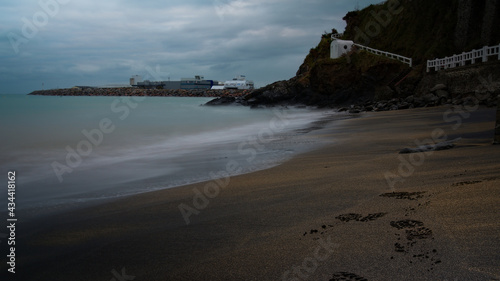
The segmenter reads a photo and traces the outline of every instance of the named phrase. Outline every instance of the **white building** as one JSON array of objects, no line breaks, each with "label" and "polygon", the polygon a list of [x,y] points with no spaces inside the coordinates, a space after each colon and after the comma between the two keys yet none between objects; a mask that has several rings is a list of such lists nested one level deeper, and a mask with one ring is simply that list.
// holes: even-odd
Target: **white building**
[{"label": "white building", "polygon": [[130,79],[130,85],[133,86],[138,84],[136,83],[143,82],[143,80],[142,76],[138,75],[133,75]]},{"label": "white building", "polygon": [[240,76],[233,78],[233,80],[227,81],[224,84],[224,88],[227,89],[254,89],[254,82],[250,80],[246,80],[246,76],[242,75],[238,75]]},{"label": "white building", "polygon": [[332,59],[334,59],[338,58],[347,53],[350,52],[354,43],[353,41],[349,41],[337,39],[335,38],[332,42],[331,44],[330,53]]}]

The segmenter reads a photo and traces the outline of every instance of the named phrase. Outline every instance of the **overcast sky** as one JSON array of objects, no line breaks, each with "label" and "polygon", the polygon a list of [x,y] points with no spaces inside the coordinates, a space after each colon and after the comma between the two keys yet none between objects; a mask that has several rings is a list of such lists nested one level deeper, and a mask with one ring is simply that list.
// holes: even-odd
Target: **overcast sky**
[{"label": "overcast sky", "polygon": [[0,93],[26,94],[34,90],[53,88],[64,88],[81,85],[127,84],[130,77],[135,74],[151,80],[175,80],[196,75],[204,75],[206,79],[226,81],[241,73],[253,80],[258,88],[275,81],[292,78],[309,50],[317,45],[323,32],[335,28],[342,32],[345,26],[342,17],[357,6],[361,8],[382,0],[192,0],[168,1],[146,0],[139,1],[125,0],[18,0],[0,2]]}]

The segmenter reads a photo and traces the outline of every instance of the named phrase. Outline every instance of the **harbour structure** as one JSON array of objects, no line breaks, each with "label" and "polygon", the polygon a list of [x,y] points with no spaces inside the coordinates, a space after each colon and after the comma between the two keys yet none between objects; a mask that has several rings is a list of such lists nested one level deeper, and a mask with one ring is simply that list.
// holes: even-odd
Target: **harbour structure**
[{"label": "harbour structure", "polygon": [[244,75],[240,75],[230,80],[225,82],[224,85],[224,89],[254,89],[254,82],[250,80],[246,80],[246,76]]},{"label": "harbour structure", "polygon": [[136,85],[138,84],[136,83],[143,82],[142,76],[138,75],[133,75],[130,79],[130,84],[131,86]]},{"label": "harbour structure", "polygon": [[137,76],[139,75],[134,75],[130,80],[131,86],[140,88],[149,89],[187,89],[185,90],[194,89],[211,89],[214,85],[218,85],[221,83],[216,80],[208,80],[203,77],[205,76],[197,75],[193,78],[183,78],[179,81],[154,81],[138,79]]}]

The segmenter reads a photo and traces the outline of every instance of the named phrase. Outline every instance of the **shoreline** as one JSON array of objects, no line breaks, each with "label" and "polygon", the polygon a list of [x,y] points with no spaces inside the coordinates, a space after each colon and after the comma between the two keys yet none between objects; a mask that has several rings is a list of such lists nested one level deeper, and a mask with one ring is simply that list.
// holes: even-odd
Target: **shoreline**
[{"label": "shoreline", "polygon": [[[179,177],[164,175],[141,180],[125,182],[112,188],[83,193],[72,196],[48,197],[43,201],[35,201],[29,206],[22,204],[27,207],[18,210],[25,219],[36,220],[66,212],[97,206],[132,196],[189,185],[215,182],[219,185],[232,177],[256,172],[278,166],[296,156],[326,145],[325,141],[314,136],[314,132],[321,129],[329,123],[356,117],[343,113],[338,113],[328,110],[307,109],[304,113],[286,109],[285,111],[276,111],[269,120],[260,124],[261,129],[250,135],[215,143],[205,149],[195,153],[182,155],[182,161],[189,163],[189,169],[199,172]],[[166,163],[160,161],[156,162],[149,159],[151,167],[161,166]],[[211,163],[208,167],[206,163]]]},{"label": "shoreline", "polygon": [[[499,165],[500,147],[490,145],[489,126],[493,138],[494,110],[481,109],[471,113],[472,117],[461,119],[461,124],[443,121],[443,115],[450,107],[441,107],[374,113],[329,125],[316,132],[320,137],[335,138],[335,143],[298,156],[278,166],[253,173],[231,177],[226,187],[213,197],[195,201],[196,190],[203,191],[207,183],[201,183],[137,195],[101,205],[45,219],[45,226],[28,233],[29,226],[20,224],[19,235],[27,243],[19,248],[21,274],[28,274],[31,280],[60,280],[77,275],[83,280],[109,279],[113,277],[110,271],[125,268],[128,275],[150,280],[192,280],[201,276],[206,280],[290,280],[306,276],[312,280],[340,280],[343,274],[374,280],[470,279],[499,278],[498,256],[500,223],[496,217],[499,210]],[[416,154],[404,159],[413,164],[408,170],[398,171],[403,162],[397,151],[430,139],[435,129],[442,129],[450,141],[459,134],[462,138],[453,149],[426,154]],[[179,210],[180,203],[199,210],[187,225]],[[384,176],[389,172],[402,178],[392,188]],[[54,273],[55,263],[60,270]]]}]

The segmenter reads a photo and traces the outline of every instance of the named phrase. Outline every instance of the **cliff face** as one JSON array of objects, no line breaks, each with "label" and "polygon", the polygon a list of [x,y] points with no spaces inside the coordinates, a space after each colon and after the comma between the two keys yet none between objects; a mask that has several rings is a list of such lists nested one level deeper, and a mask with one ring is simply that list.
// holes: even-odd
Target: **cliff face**
[{"label": "cliff face", "polygon": [[385,50],[412,58],[418,63],[422,63],[429,59],[447,56],[465,51],[479,48],[485,45],[500,44],[500,12],[498,0],[390,0],[378,5],[372,5],[360,11],[349,12],[344,19],[348,23],[343,37],[377,49]]},{"label": "cliff face", "polygon": [[355,103],[362,103],[372,100],[390,97],[394,91],[387,86],[403,69],[407,69],[407,66],[397,61],[364,52],[353,52],[348,56],[333,60],[329,58],[315,60],[303,65],[298,71],[299,75],[287,81],[279,81],[255,91],[247,97],[249,105],[298,104],[312,105],[322,107],[333,106],[345,106]]},{"label": "cliff face", "polygon": [[424,63],[429,59],[443,57],[489,45],[500,44],[500,4],[498,0],[389,0],[377,5],[372,5],[362,10],[349,12],[344,18],[347,25],[342,39],[351,40],[363,45],[413,58],[414,68],[402,83],[398,83],[407,73],[407,66],[399,62],[364,52],[354,51],[347,56],[334,60],[330,59],[331,34],[324,34],[317,46],[310,51],[299,68],[295,77],[287,81],[280,81],[253,92],[247,99],[250,104],[298,103],[322,106],[339,106],[364,103],[368,101],[387,100],[398,98],[405,98],[418,92],[423,93],[427,90],[419,84],[426,75]]}]

